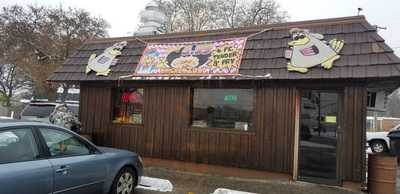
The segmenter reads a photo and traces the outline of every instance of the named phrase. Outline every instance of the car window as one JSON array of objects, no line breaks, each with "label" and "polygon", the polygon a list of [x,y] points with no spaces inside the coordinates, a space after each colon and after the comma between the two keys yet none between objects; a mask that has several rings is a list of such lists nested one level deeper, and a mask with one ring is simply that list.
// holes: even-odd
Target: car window
[{"label": "car window", "polygon": [[86,145],[79,141],[76,137],[71,134],[57,130],[53,129],[45,129],[41,128],[40,131],[42,134],[49,149],[51,156],[57,157],[64,156],[68,156],[85,155],[90,154],[90,151]]},{"label": "car window", "polygon": [[26,161],[34,160],[39,157],[39,153],[31,128],[23,128],[21,129],[13,129],[0,131],[0,164],[4,163],[8,163]]},{"label": "car window", "polygon": [[55,105],[42,105],[34,104],[36,105],[30,104],[32,105],[27,105],[27,106],[24,110],[22,114],[22,116],[31,116],[42,117],[46,117],[50,116],[50,114],[54,111],[55,107]]}]

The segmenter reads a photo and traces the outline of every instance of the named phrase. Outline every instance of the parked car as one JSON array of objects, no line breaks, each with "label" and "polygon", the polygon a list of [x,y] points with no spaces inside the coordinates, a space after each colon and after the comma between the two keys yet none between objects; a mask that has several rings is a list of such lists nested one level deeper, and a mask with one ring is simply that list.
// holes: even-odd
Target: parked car
[{"label": "parked car", "polygon": [[59,193],[68,194],[93,194],[108,193],[115,194],[120,193],[127,194],[131,194],[138,183],[142,174],[142,160],[138,154],[128,151],[110,148],[96,146],[86,139],[67,129],[55,125],[36,122],[27,122],[11,120],[0,120],[0,193],[5,194],[28,194],[26,193],[39,194]]},{"label": "parked car", "polygon": [[79,110],[79,106],[76,104],[69,105],[60,103],[38,102],[32,102],[28,104],[22,111],[20,115],[21,120],[35,121],[56,124],[65,127],[76,132],[80,130],[80,124],[77,111]]},{"label": "parked car", "polygon": [[[387,135],[388,135],[389,132],[384,131],[382,132],[367,132],[367,143],[369,147],[370,147],[372,152],[377,153],[383,153],[389,151],[390,147],[390,140]],[[400,130],[400,124],[399,124],[388,131]]]}]

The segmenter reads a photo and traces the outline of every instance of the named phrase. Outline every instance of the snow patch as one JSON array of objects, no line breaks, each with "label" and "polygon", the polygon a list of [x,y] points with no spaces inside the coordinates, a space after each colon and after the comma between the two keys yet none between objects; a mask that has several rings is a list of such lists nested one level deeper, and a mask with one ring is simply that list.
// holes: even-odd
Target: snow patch
[{"label": "snow patch", "polygon": [[163,192],[172,192],[173,188],[173,186],[171,182],[169,180],[156,178],[150,177],[142,176],[138,186],[136,187],[138,188],[146,190],[149,190]]},{"label": "snow patch", "polygon": [[253,193],[241,191],[232,190],[223,188],[219,188],[215,190],[212,194],[255,194],[257,193]]}]

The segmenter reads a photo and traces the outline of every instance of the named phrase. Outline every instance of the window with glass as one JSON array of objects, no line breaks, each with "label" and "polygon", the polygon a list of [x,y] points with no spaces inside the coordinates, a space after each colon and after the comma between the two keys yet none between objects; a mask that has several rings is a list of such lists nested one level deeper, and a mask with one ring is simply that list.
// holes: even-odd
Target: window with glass
[{"label": "window with glass", "polygon": [[199,88],[197,89],[193,89],[192,116],[192,127],[207,128],[215,128],[234,129],[244,131],[252,130],[252,114],[254,106],[254,94],[253,89],[207,89]]},{"label": "window with glass", "polygon": [[27,161],[36,160],[39,156],[39,152],[37,148],[33,134],[30,128],[22,128],[20,129],[16,129],[0,131],[0,164]]},{"label": "window with glass", "polygon": [[63,157],[67,156],[71,156],[86,155],[90,154],[90,151],[88,147],[71,134],[53,129],[49,129],[41,128],[40,131],[45,141],[51,155],[51,156],[58,157],[63,156]]},{"label": "window with glass", "polygon": [[144,88],[121,88],[116,90],[114,97],[114,116],[113,123],[132,124],[143,124],[144,98]]},{"label": "window with glass", "polygon": [[373,108],[375,107],[376,99],[376,92],[369,92],[368,90],[367,95],[367,107],[371,107]]}]

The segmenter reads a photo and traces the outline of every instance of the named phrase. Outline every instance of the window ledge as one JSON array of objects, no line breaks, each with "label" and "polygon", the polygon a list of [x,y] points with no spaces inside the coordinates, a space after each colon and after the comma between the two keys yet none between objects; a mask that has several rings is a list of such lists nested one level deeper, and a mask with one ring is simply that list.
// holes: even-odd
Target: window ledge
[{"label": "window ledge", "polygon": [[246,131],[241,130],[237,129],[221,128],[210,128],[194,127],[192,126],[187,130],[192,131],[200,132],[217,133],[221,133],[236,134],[251,135],[255,135],[256,133],[254,129],[253,129]]},{"label": "window ledge", "polygon": [[141,124],[129,123],[118,122],[116,121],[112,121],[112,124],[115,125],[124,125],[133,126],[142,127],[145,125]]}]

